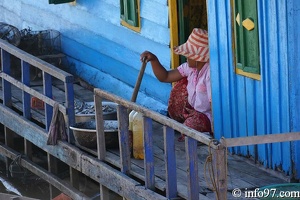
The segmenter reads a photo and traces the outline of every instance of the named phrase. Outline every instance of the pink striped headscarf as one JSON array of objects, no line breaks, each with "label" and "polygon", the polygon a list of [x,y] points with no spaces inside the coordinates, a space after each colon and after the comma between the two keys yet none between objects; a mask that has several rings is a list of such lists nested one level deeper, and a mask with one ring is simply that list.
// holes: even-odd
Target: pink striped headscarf
[{"label": "pink striped headscarf", "polygon": [[196,28],[194,28],[187,41],[183,44],[179,46],[174,48],[174,53],[177,54],[182,55],[190,59],[197,61],[203,62],[207,62],[209,59],[209,54],[208,39],[208,35],[207,31],[202,29]]}]

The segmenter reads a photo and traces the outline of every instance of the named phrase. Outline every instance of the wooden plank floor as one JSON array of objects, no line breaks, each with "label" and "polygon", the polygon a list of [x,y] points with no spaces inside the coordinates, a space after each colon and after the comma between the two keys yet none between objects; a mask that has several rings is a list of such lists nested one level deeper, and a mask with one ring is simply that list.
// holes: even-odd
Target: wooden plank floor
[{"label": "wooden plank floor", "polygon": [[[251,190],[264,186],[274,184],[286,183],[286,180],[278,177],[276,173],[270,173],[266,170],[264,170],[239,157],[228,154],[228,199],[236,199],[232,196],[231,191],[237,188],[244,190],[244,189]],[[160,123],[153,122],[153,140],[155,163],[156,184],[159,190],[164,191],[165,187],[164,183],[165,177],[164,149],[163,146],[163,127]],[[215,199],[214,193],[208,185],[209,175],[205,170],[206,163],[206,159],[209,155],[209,148],[205,145],[198,145],[198,156],[199,160],[198,165],[199,171],[200,199]],[[186,197],[187,191],[187,181],[185,151],[184,142],[178,142],[176,138],[180,135],[176,135],[175,139],[176,163],[177,167],[178,191],[181,197]],[[75,99],[87,102],[93,101],[93,92],[84,88],[78,84],[74,84]],[[143,180],[144,172],[143,160],[137,160],[132,158],[131,174]],[[53,82],[53,98],[63,104],[63,90],[64,86],[59,82]],[[108,149],[107,156],[107,161],[115,166],[120,167],[119,158],[119,153],[118,149]],[[21,97],[21,92],[17,89],[13,87],[13,105],[19,109],[22,109],[22,105],[20,101]],[[42,123],[44,123],[43,110],[35,110],[32,117]],[[87,149],[78,145],[82,150],[92,155],[97,156],[97,151],[94,149]],[[30,86],[41,92],[42,90],[42,85],[37,81]],[[2,100],[2,91],[0,97]],[[206,179],[204,174],[208,177]],[[244,199],[242,197],[237,199]]]},{"label": "wooden plank floor", "polygon": [[[228,154],[228,199],[237,199],[233,197],[231,192],[237,188],[248,191],[268,185],[286,183],[286,180],[283,179],[246,161],[242,158]],[[165,189],[164,181],[165,179],[165,168],[163,142],[163,127],[158,123],[153,122],[153,126],[154,136],[153,140],[155,163],[156,184],[161,191]],[[200,188],[200,192],[201,194],[200,199],[214,199],[214,193],[208,185],[206,181],[209,181],[209,176],[208,172],[205,172],[205,167],[206,159],[209,154],[209,148],[205,145],[198,145],[198,156],[199,160],[198,164]],[[187,189],[187,181],[185,151],[184,142],[179,142],[175,139],[176,163],[177,167],[178,191],[181,197],[186,197]],[[143,160],[137,160],[132,157],[132,174],[143,180],[144,170]],[[119,154],[118,149],[108,149],[107,157],[107,161],[116,166],[120,167],[119,160]],[[84,150],[96,156],[97,154],[96,149],[89,149],[81,147]],[[207,173],[207,178],[203,175]],[[238,199],[243,199],[242,197]],[[177,137],[179,137],[178,133]]]}]

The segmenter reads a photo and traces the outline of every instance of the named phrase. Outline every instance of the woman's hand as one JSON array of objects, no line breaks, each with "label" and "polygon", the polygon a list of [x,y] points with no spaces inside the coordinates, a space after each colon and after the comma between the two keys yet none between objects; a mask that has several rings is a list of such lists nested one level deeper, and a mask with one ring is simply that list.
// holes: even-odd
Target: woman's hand
[{"label": "woman's hand", "polygon": [[157,61],[158,60],[156,56],[157,55],[155,55],[152,53],[148,51],[144,51],[140,56],[141,63],[142,62],[146,61],[145,62]]},{"label": "woman's hand", "polygon": [[143,60],[147,62],[151,62],[152,69],[155,75],[159,81],[164,82],[174,82],[180,80],[182,77],[178,70],[177,69],[171,70],[166,70],[161,64],[156,56],[152,53],[148,51],[144,51],[140,56],[140,59],[143,63]]}]

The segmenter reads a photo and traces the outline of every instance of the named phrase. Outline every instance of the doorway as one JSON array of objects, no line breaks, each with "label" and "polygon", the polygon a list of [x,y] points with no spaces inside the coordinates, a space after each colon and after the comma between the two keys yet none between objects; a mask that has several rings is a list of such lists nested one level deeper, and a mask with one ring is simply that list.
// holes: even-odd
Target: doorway
[{"label": "doorway", "polygon": [[[199,28],[207,30],[207,9],[206,0],[169,0],[170,21],[171,41],[171,50],[175,46],[182,44],[188,39],[188,37],[194,28]],[[172,68],[175,68],[182,63],[185,62],[185,57],[181,56],[177,58],[175,55],[172,55]]]}]

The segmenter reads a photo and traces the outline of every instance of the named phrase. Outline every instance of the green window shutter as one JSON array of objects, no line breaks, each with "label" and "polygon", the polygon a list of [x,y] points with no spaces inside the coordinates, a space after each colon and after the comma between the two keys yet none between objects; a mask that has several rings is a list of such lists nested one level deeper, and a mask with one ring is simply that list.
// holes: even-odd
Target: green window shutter
[{"label": "green window shutter", "polygon": [[134,27],[138,26],[138,16],[137,1],[135,0],[128,0],[129,3],[130,1],[130,5],[127,7],[131,10],[128,13],[128,20],[127,22],[133,26],[136,26]]},{"label": "green window shutter", "polygon": [[244,71],[249,73],[260,74],[259,55],[259,47],[258,28],[257,5],[257,0],[235,0],[235,45],[236,63],[236,67]]},{"label": "green window shutter", "polygon": [[120,13],[121,19],[125,21],[125,10],[124,5],[126,0],[120,0]]},{"label": "green window shutter", "polygon": [[123,20],[130,25],[136,27],[138,27],[138,9],[137,0],[120,0],[120,7],[121,19]]}]

